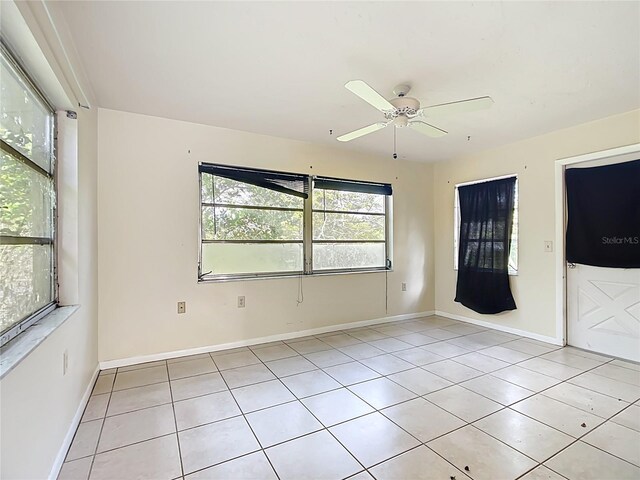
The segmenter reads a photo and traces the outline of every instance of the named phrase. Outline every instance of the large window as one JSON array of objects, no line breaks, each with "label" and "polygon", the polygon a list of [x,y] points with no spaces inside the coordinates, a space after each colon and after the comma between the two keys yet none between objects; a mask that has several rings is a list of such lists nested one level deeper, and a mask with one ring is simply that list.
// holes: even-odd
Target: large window
[{"label": "large window", "polygon": [[[514,205],[512,231],[509,244],[508,273],[513,276],[518,275],[518,184],[517,177],[515,177]],[[458,190],[459,185],[455,186],[454,215],[454,269],[458,271],[459,251],[460,217],[460,204]],[[489,179],[466,183],[465,185],[480,183],[508,177],[500,177],[493,179]]]},{"label": "large window", "polygon": [[390,268],[388,207],[392,191],[390,185],[334,179],[208,164],[201,164],[199,168],[201,189],[201,245],[199,269],[199,280],[213,280],[383,269]]},{"label": "large window", "polygon": [[55,257],[54,248],[54,167],[53,144],[54,118],[52,109],[2,44],[0,63],[0,177],[0,326],[1,344],[5,343],[55,306],[56,295],[54,276]]}]

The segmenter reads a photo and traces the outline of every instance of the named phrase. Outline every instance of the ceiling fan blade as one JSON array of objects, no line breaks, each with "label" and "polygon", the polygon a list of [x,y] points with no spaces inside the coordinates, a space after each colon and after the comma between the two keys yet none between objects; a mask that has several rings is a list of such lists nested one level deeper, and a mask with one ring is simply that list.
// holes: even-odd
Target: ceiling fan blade
[{"label": "ceiling fan blade", "polygon": [[359,129],[343,135],[337,137],[337,141],[346,142],[374,132],[379,130],[387,126],[389,122],[379,122]]},{"label": "ceiling fan blade", "polygon": [[435,137],[433,138],[441,137],[449,133],[439,128],[426,123],[419,121],[415,120],[408,123],[408,126],[417,131],[421,133],[430,137]]},{"label": "ceiling fan blade", "polygon": [[365,82],[361,80],[353,80],[345,83],[346,88],[380,111],[390,110],[394,110],[395,107]]},{"label": "ceiling fan blade", "polygon": [[419,110],[418,114],[422,116],[428,117],[440,115],[447,115],[474,111],[486,109],[490,108],[494,103],[490,96],[476,98],[425,107]]}]

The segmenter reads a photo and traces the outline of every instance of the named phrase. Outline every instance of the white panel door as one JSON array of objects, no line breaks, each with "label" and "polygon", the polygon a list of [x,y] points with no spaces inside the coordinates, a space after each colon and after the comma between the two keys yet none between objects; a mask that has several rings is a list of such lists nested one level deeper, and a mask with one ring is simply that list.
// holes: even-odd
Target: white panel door
[{"label": "white panel door", "polygon": [[568,343],[574,346],[635,361],[640,361],[640,269],[625,269],[596,267],[577,264],[567,269],[567,285]]}]

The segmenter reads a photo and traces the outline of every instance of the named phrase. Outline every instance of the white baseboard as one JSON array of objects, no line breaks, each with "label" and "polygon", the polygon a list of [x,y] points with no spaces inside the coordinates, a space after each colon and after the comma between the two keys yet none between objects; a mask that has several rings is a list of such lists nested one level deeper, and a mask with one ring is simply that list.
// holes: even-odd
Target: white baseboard
[{"label": "white baseboard", "polygon": [[56,480],[59,474],[65,459],[83,415],[86,406],[88,402],[95,383],[100,371],[100,368],[98,364],[91,378],[69,427],[66,435],[56,457],[48,478],[51,480]]},{"label": "white baseboard", "polygon": [[504,332],[513,334],[551,344],[563,346],[562,341],[554,337],[546,336],[518,329],[490,322],[475,319],[442,311],[436,310],[435,313],[436,315],[476,325],[485,327]]},{"label": "white baseboard", "polygon": [[389,322],[407,320],[434,315],[435,311],[424,311],[415,313],[403,314],[362,321],[352,322],[305,330],[273,335],[264,337],[255,338],[222,344],[212,345],[181,350],[105,361],[100,362],[100,368],[101,370],[132,365],[154,361],[212,352],[270,342],[279,341],[319,334],[351,328],[355,328]]}]

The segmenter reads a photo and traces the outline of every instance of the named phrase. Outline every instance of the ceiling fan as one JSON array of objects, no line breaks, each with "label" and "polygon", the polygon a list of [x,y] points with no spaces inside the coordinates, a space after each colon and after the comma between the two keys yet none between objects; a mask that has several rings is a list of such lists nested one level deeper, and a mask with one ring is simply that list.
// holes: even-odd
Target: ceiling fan
[{"label": "ceiling fan", "polygon": [[353,93],[383,113],[385,120],[370,125],[337,137],[338,141],[347,142],[382,129],[391,124],[397,127],[408,127],[430,137],[443,137],[447,132],[424,121],[425,118],[438,115],[446,115],[480,110],[489,108],[494,103],[491,97],[487,96],[447,103],[420,108],[420,103],[417,99],[406,96],[411,86],[402,84],[395,87],[393,93],[398,96],[388,101],[365,82],[361,80],[353,80],[346,83],[345,87]]}]

